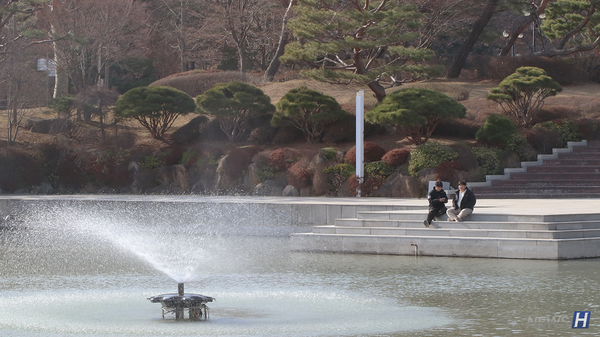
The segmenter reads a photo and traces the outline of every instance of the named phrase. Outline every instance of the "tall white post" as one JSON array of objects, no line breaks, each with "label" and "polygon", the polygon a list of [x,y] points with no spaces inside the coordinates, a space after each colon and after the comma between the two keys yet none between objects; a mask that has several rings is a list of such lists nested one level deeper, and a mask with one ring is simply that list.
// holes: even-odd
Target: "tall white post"
[{"label": "tall white post", "polygon": [[357,193],[357,197],[361,197],[361,188],[364,181],[364,90],[358,90],[356,97],[356,175],[358,182]]}]

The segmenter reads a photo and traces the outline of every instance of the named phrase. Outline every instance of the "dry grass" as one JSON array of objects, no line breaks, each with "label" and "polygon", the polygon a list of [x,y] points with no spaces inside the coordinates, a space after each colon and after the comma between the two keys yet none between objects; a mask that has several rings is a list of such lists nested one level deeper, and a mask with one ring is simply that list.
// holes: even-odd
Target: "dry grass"
[{"label": "dry grass", "polygon": [[[460,102],[467,108],[466,118],[482,124],[491,113],[503,113],[496,103],[486,100],[485,97],[491,88],[496,87],[498,83],[490,81],[474,81],[465,80],[453,81],[442,79],[413,83],[409,83],[402,86],[388,89],[388,93],[407,87],[418,87],[439,90],[453,96],[458,96],[468,94],[468,99]],[[367,87],[355,85],[333,85],[306,79],[297,79],[284,82],[277,82],[261,85],[261,89],[271,98],[272,103],[276,104],[290,89],[300,86],[306,86],[335,98],[345,108],[352,111],[355,104],[356,92],[360,89],[365,89],[365,109],[375,106],[376,101],[371,92]],[[576,118],[594,118],[600,116],[600,84],[589,83],[569,86],[564,87],[562,92],[557,96],[548,98],[544,109],[552,115],[564,111],[576,111]],[[159,141],[151,139],[147,131],[135,120],[122,122],[129,132],[135,133],[137,137],[137,144],[155,147],[160,147],[166,145]],[[56,142],[61,136],[34,134],[21,128],[18,137],[17,142],[27,147],[40,142]],[[368,139],[378,144],[387,150],[408,146],[412,146],[407,140],[399,140],[399,135],[381,135]],[[354,146],[353,142],[338,144],[311,144],[301,141],[295,144],[289,144],[288,146],[308,151],[327,146],[334,145],[342,150],[347,150]],[[7,111],[0,111],[0,144],[6,143]],[[178,118],[172,127],[172,131],[185,124],[195,117],[195,113]],[[449,145],[459,141],[465,143],[465,139],[446,139],[435,139]],[[32,112],[32,117],[50,118],[54,115],[42,114],[39,109]],[[246,143],[237,143],[229,146],[240,146]]]}]

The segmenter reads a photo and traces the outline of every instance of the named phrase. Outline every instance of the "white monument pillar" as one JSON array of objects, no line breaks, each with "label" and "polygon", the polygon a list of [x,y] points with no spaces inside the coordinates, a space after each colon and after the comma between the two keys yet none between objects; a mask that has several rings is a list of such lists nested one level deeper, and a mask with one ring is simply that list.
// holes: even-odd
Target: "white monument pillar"
[{"label": "white monument pillar", "polygon": [[364,90],[358,90],[356,97],[356,175],[358,182],[357,193],[357,197],[361,197],[361,187],[364,181]]}]

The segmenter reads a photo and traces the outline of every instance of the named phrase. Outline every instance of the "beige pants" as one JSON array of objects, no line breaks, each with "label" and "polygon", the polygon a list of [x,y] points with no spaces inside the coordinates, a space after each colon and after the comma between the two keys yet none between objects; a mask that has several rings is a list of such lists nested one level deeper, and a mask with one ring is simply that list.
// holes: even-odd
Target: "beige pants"
[{"label": "beige pants", "polygon": [[473,212],[473,209],[467,208],[460,210],[456,210],[452,208],[449,208],[446,213],[447,213],[449,219],[454,220],[458,217],[462,219],[463,219],[468,216]]}]

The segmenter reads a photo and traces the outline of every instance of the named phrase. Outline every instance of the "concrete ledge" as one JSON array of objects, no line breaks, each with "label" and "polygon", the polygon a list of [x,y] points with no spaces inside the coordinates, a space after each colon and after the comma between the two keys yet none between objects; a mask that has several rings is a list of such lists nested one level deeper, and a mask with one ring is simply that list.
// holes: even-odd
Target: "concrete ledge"
[{"label": "concrete ledge", "polygon": [[545,259],[549,260],[564,259],[589,258],[600,256],[600,238],[592,239],[538,240],[506,238],[477,238],[455,237],[438,237],[398,236],[329,235],[308,234],[293,234],[290,241],[292,250],[297,251],[330,252],[364,254],[415,255],[415,248],[412,243],[416,244],[418,255],[425,256],[444,256],[531,259]]}]

